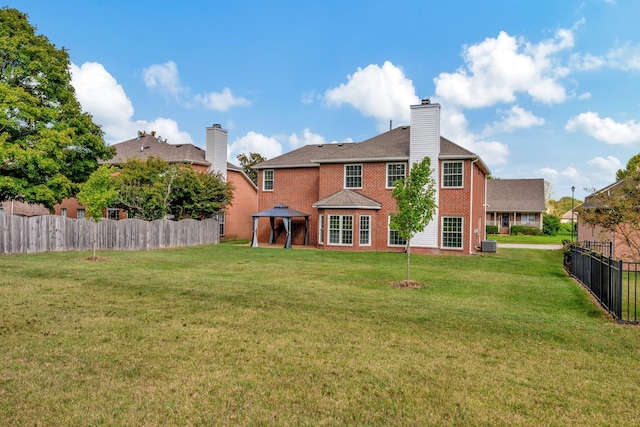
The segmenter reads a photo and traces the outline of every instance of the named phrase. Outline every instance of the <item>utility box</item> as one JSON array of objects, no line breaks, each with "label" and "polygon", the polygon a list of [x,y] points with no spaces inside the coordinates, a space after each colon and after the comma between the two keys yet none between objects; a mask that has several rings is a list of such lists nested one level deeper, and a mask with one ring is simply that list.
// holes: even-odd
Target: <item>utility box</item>
[{"label": "utility box", "polygon": [[490,252],[495,253],[497,250],[497,241],[493,240],[483,240],[481,243],[481,251],[484,252]]}]

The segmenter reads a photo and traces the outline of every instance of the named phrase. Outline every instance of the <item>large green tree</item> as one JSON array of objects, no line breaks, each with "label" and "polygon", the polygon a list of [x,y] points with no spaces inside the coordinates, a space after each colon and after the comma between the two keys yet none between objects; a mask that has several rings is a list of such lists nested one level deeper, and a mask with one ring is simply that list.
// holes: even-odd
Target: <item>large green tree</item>
[{"label": "large green tree", "polygon": [[160,219],[169,215],[176,219],[192,218],[199,219],[207,218],[223,210],[225,206],[231,203],[233,186],[229,183],[224,181],[219,174],[210,174],[197,171],[190,165],[178,164],[170,164],[163,160],[155,157],[151,157],[145,160],[132,159],[122,164],[118,173],[114,178],[118,189],[118,198],[115,206],[127,211],[129,217],[149,220]]},{"label": "large green tree", "polygon": [[248,154],[242,153],[236,156],[240,163],[241,167],[246,174],[254,183],[256,186],[258,183],[258,171],[251,167],[267,160],[265,157],[258,153],[251,152]]},{"label": "large green tree", "polygon": [[407,242],[406,251],[407,255],[406,280],[410,280],[410,250],[412,237],[417,233],[422,231],[433,218],[437,207],[435,200],[436,186],[432,174],[430,157],[425,157],[421,162],[417,162],[412,165],[408,177],[403,180],[396,180],[392,194],[397,203],[397,212],[391,213],[390,218],[390,227],[398,233]]},{"label": "large green tree", "polygon": [[34,203],[41,203],[50,209],[63,198],[76,194],[79,184],[85,182],[98,165],[99,160],[109,159],[115,154],[114,150],[105,144],[100,127],[93,122],[89,114],[83,113],[71,85],[70,62],[66,49],[58,49],[43,35],[36,35],[34,27],[30,25],[25,14],[15,9],[1,8],[0,13],[0,201],[16,199]]},{"label": "large green tree", "polygon": [[636,154],[629,159],[624,169],[619,169],[616,173],[616,180],[618,181],[623,179],[637,171],[640,167],[640,154]]}]

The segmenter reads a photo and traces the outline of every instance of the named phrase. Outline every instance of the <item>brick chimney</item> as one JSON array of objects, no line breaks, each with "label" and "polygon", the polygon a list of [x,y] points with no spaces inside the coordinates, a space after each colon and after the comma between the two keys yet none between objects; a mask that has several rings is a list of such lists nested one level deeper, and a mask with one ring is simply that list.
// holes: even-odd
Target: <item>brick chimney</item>
[{"label": "brick chimney", "polygon": [[[432,175],[435,181],[436,189],[439,189],[439,164],[440,142],[440,105],[436,103],[432,104],[429,99],[423,99],[420,105],[414,105],[410,106],[411,111],[410,120],[410,142],[409,165],[420,161],[425,157],[430,157],[431,161]],[[437,209],[434,218],[427,226],[423,232],[416,234],[412,240],[412,246],[425,247],[438,247],[438,211]],[[439,191],[436,191],[436,204],[439,204]]]},{"label": "brick chimney", "polygon": [[220,124],[213,124],[212,126],[206,128],[206,135],[205,158],[211,165],[208,171],[219,172],[226,181],[227,176],[227,147],[228,131],[222,128]]}]

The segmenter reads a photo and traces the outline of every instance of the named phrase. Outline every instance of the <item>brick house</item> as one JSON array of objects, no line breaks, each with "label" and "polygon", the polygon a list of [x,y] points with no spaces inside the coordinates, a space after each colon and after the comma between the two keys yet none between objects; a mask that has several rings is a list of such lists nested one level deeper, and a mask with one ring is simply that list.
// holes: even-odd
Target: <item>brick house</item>
[{"label": "brick house", "polygon": [[[251,215],[257,208],[257,187],[241,168],[227,162],[227,131],[217,124],[206,128],[206,151],[192,144],[169,144],[152,133],[139,132],[138,137],[114,145],[117,154],[110,160],[105,163],[117,166],[129,159],[145,159],[149,157],[156,157],[161,158],[171,164],[190,164],[195,169],[203,173],[211,171],[218,172],[234,187],[232,204],[225,209],[221,224],[221,240],[247,239],[251,238]],[[74,198],[69,198],[54,206],[55,214],[75,218],[84,218],[84,207]],[[126,212],[115,209],[107,209],[106,216],[112,219],[126,219]]]},{"label": "brick house", "polygon": [[[479,156],[440,136],[440,105],[424,100],[421,105],[411,106],[411,125],[399,127],[359,143],[309,145],[253,166],[259,171],[258,194],[258,210],[265,211],[277,205],[284,205],[296,211],[308,214],[308,244],[324,249],[351,251],[404,251],[406,243],[389,226],[389,214],[396,210],[396,203],[392,196],[393,182],[407,176],[410,165],[429,155],[432,160],[433,176],[437,185],[436,200],[438,207],[436,215],[423,232],[416,234],[411,242],[413,253],[475,253],[485,235],[486,176],[490,174],[488,168]],[[304,244],[306,218],[292,218],[291,225],[292,244]],[[260,218],[257,224],[257,241],[261,243],[269,242],[271,227],[270,218]],[[275,218],[275,243],[283,243],[286,233],[283,220]]]},{"label": "brick house", "polygon": [[583,217],[579,213],[584,210],[595,209],[600,208],[603,202],[599,197],[612,195],[611,194],[621,190],[626,183],[625,178],[607,186],[585,197],[584,203],[574,208],[577,223],[576,228],[577,232],[576,241],[581,242],[594,242],[611,243],[611,248],[610,257],[629,262],[639,261],[638,256],[640,245],[640,231],[632,224],[624,224],[616,227],[616,231],[609,230],[597,225],[591,225],[585,222]]},{"label": "brick house", "polygon": [[535,227],[543,230],[543,217],[545,209],[544,179],[539,179],[493,179],[487,181],[487,224],[498,226],[499,234],[509,234],[511,226],[518,225]]}]

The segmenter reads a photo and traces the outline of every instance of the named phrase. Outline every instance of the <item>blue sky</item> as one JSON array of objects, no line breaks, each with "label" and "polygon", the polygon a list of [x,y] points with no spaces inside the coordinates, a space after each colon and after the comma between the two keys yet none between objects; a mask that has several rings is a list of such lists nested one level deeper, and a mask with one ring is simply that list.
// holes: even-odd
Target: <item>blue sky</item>
[{"label": "blue sky", "polygon": [[612,182],[618,169],[640,150],[640,34],[637,30],[640,2],[628,0],[452,1],[216,1],[24,0],[3,2],[28,14],[30,23],[58,47],[67,48],[72,62],[73,83],[80,103],[103,129],[108,144],[134,138],[138,130],[156,131],[170,143],[191,143],[203,147],[206,127],[218,122],[229,131],[229,155],[232,162],[238,153],[259,152],[269,159],[308,143],[360,141],[397,126],[408,124],[409,106],[426,97],[442,105],[442,135],[482,156],[494,175],[501,178],[544,178],[551,182],[555,199],[570,195],[574,185],[576,198],[584,197],[587,188],[600,188]]}]

